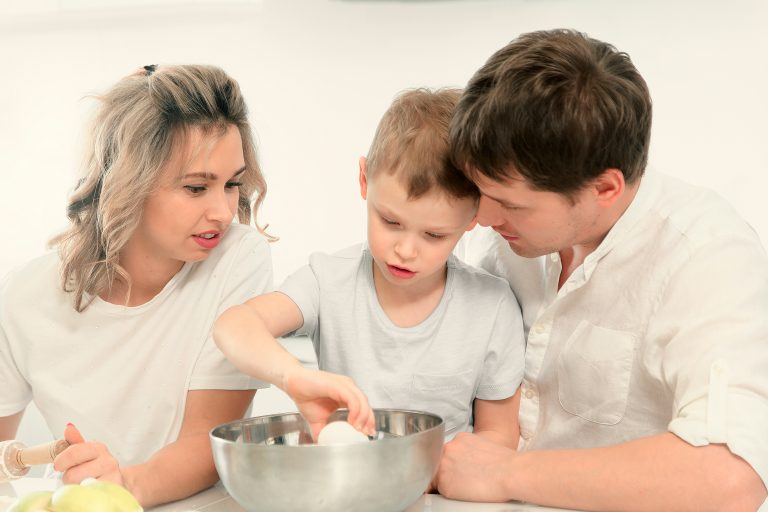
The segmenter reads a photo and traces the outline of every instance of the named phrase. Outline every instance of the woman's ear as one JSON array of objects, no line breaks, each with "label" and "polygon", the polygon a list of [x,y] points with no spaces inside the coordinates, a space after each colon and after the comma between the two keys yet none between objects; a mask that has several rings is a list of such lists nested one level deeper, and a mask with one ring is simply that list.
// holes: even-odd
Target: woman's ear
[{"label": "woman's ear", "polygon": [[366,157],[362,156],[359,159],[359,176],[360,192],[363,199],[367,199],[367,174],[366,176],[367,169],[366,162]]}]

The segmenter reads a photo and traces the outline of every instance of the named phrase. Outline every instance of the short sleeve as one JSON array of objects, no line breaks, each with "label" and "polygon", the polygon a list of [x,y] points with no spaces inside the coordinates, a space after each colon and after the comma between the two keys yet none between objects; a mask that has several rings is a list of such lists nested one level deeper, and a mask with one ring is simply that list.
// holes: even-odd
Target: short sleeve
[{"label": "short sleeve", "polygon": [[486,354],[481,378],[476,394],[477,398],[485,400],[499,400],[507,398],[513,395],[519,387],[523,377],[525,343],[523,323],[522,317],[518,303],[506,282],[499,280],[502,290],[494,325]]},{"label": "short sleeve", "polygon": [[674,393],[673,417],[668,429],[694,447],[713,443],[726,444],[731,452],[746,460],[768,484],[768,358],[768,258],[759,243],[751,239],[735,237],[702,247],[670,281],[659,308],[659,321],[654,323],[653,339],[669,340],[664,347],[663,370],[667,385]]},{"label": "short sleeve", "polygon": [[297,305],[303,316],[303,326],[290,335],[305,335],[314,340],[318,325],[320,304],[320,293],[318,280],[312,265],[310,264],[301,268],[286,278],[284,282],[278,287],[278,291],[286,295]]},{"label": "short sleeve", "polygon": [[7,300],[6,292],[7,277],[0,286],[0,384],[0,417],[13,415],[24,409],[32,399],[31,388],[23,376],[14,357],[11,341],[8,337],[4,326],[6,312],[3,302]]},{"label": "short sleeve", "polygon": [[[267,240],[260,234],[254,231],[246,234],[235,249],[236,253],[227,266],[227,275],[219,304],[211,321],[211,328],[215,319],[229,307],[242,303],[254,296],[273,291],[273,274],[271,253]],[[193,369],[189,390],[212,389],[226,389],[230,390],[267,388],[269,384],[254,379],[238,371],[217,347],[209,330],[208,336]]]}]

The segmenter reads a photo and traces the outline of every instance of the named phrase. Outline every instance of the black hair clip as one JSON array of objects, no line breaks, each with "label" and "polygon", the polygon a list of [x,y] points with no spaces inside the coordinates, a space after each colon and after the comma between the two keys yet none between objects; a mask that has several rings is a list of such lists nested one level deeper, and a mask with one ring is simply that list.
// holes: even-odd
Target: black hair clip
[{"label": "black hair clip", "polygon": [[156,71],[157,65],[155,64],[151,64],[153,65],[146,65],[142,67],[145,71],[145,76],[149,76]]}]

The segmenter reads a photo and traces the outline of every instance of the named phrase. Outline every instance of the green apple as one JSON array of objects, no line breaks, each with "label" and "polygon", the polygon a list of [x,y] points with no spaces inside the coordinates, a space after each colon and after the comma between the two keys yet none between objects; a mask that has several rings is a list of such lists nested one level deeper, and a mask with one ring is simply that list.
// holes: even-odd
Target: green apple
[{"label": "green apple", "polygon": [[107,494],[111,499],[115,512],[143,512],[143,509],[133,495],[124,487],[115,483],[107,481],[101,481],[91,478],[82,481],[80,485],[90,488],[97,489]]},{"label": "green apple", "polygon": [[46,511],[51,501],[52,491],[35,491],[20,497],[10,505],[6,512],[33,512]]},{"label": "green apple", "polygon": [[69,484],[61,487],[56,490],[51,498],[50,510],[53,512],[117,512],[110,496],[99,489],[88,486],[84,486],[73,484]]}]

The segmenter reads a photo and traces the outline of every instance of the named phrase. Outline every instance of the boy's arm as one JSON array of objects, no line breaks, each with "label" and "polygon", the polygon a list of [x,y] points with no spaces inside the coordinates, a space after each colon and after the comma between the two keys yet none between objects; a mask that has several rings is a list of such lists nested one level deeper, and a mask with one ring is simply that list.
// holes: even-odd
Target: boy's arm
[{"label": "boy's arm", "polygon": [[214,324],[213,335],[216,344],[234,366],[244,373],[272,384],[284,390],[286,386],[287,375],[302,367],[300,362],[289,353],[277,342],[276,338],[299,329],[303,324],[303,316],[297,305],[285,294],[278,292],[273,292],[252,298],[243,304],[234,306],[224,311]]},{"label": "boy's arm", "polygon": [[365,396],[348,377],[325,372],[307,369],[278,343],[276,338],[299,329],[304,322],[301,310],[286,294],[274,292],[252,298],[243,304],[229,308],[218,318],[214,326],[213,336],[217,345],[234,366],[244,373],[277,386],[290,396],[309,423],[315,436],[326,423],[330,414],[340,407],[349,408],[347,421],[359,430],[371,434],[375,431],[373,414]]},{"label": "boy's arm", "polygon": [[497,501],[520,500],[543,505],[595,511],[628,511],[687,510],[699,512],[756,510],[766,497],[766,489],[758,475],[747,462],[732,453],[723,445],[692,446],[670,432],[603,448],[556,450],[536,450],[516,452],[470,434],[461,434],[445,446],[438,474],[440,493],[450,498],[472,501]]},{"label": "boy's arm", "polygon": [[517,391],[513,396],[500,400],[489,400],[475,399],[474,406],[474,433],[494,442],[513,449],[517,448],[520,433],[518,416],[520,403],[521,392],[519,387]]}]

